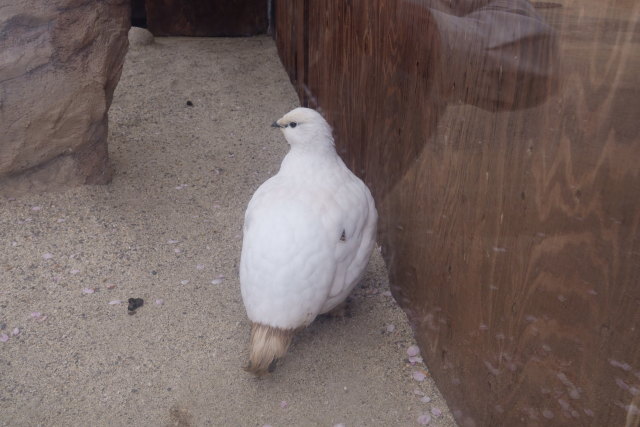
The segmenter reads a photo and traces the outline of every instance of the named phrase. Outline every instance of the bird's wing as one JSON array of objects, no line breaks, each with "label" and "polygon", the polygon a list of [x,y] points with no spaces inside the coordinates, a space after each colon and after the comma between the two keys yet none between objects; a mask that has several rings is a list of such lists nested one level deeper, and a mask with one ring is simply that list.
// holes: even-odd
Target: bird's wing
[{"label": "bird's wing", "polygon": [[336,274],[330,292],[330,298],[349,292],[359,279],[366,267],[374,245],[376,236],[377,212],[371,195],[367,187],[358,179],[354,177],[350,184],[342,187],[336,195],[336,199],[341,208],[341,226],[345,235],[335,241]]},{"label": "bird's wing", "polygon": [[332,243],[322,226],[322,201],[305,192],[298,191],[290,186],[280,185],[277,180],[269,180],[257,191],[249,204],[245,217],[244,236],[240,270],[242,294],[249,317],[254,321],[278,327],[289,328],[310,323],[317,315],[328,295],[336,267]]}]

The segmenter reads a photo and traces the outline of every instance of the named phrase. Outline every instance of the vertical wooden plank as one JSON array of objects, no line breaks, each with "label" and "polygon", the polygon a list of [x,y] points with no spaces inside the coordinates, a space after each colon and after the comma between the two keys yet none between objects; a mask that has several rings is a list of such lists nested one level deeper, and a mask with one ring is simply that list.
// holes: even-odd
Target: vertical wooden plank
[{"label": "vertical wooden plank", "polygon": [[273,0],[275,26],[274,37],[281,60],[290,77],[292,83],[296,89],[302,105],[305,105],[305,91],[306,83],[305,64],[307,52],[305,32],[307,27],[305,24],[305,11],[308,0]]},{"label": "vertical wooden plank", "polygon": [[[334,126],[337,147],[352,169],[372,183],[376,193],[383,194],[404,171],[404,164],[412,161],[425,143],[423,131],[435,122],[444,104],[432,86],[432,77],[436,71],[431,60],[439,51],[438,36],[428,11],[421,7],[401,6],[401,2],[393,0],[339,2],[326,0],[311,2],[309,29],[309,73],[308,86],[312,96],[312,106],[318,106]],[[432,92],[433,96],[425,103],[426,96]],[[375,173],[366,174],[375,168]]]},{"label": "vertical wooden plank", "polygon": [[[389,267],[394,294],[413,324],[425,359],[461,426],[566,425],[623,425],[627,419],[640,420],[640,313],[640,113],[640,5],[631,1],[565,0],[561,3],[539,2],[513,2],[511,11],[493,7],[493,1],[460,3],[457,8],[444,1],[376,0],[320,0],[308,3],[307,73],[296,81],[299,92],[304,88],[310,106],[320,109],[334,127],[338,150],[353,170],[372,187],[380,212],[380,241]],[[512,43],[504,43],[512,34],[521,35]]]},{"label": "vertical wooden plank", "polygon": [[296,48],[293,42],[295,39],[295,34],[293,31],[293,17],[295,14],[295,3],[285,0],[273,0],[272,7],[273,7],[274,25],[273,37],[276,43],[279,55],[285,69],[289,75],[295,87],[297,80],[297,71],[294,58]]}]

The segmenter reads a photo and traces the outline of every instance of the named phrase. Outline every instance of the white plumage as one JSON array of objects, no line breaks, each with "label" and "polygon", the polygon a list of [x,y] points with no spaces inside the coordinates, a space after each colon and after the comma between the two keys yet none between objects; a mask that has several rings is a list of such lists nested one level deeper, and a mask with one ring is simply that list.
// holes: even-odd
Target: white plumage
[{"label": "white plumage", "polygon": [[[317,315],[331,310],[344,301],[362,276],[371,254],[375,242],[377,214],[372,196],[365,184],[350,171],[336,153],[331,128],[318,112],[305,108],[295,108],[272,125],[281,128],[290,147],[278,173],[262,184],[253,195],[245,215],[244,234],[240,268],[241,292],[248,316],[256,327],[274,328],[276,334],[295,330],[309,325]],[[254,360],[253,353],[262,351],[255,346],[264,345],[252,335],[252,355],[248,369],[262,372],[264,363],[269,364],[283,354],[266,354],[267,361]],[[282,345],[285,352],[289,341]],[[262,362],[262,368],[255,367]]]}]

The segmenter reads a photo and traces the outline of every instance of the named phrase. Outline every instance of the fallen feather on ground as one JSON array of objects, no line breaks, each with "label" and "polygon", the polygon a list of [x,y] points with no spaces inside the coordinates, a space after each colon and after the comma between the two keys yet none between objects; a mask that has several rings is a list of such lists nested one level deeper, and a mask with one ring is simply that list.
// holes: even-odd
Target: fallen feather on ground
[{"label": "fallen feather on ground", "polygon": [[419,416],[417,420],[417,422],[421,425],[427,425],[429,424],[431,420],[431,416],[428,414],[424,414],[420,416]]},{"label": "fallen feather on ground", "polygon": [[412,374],[413,379],[420,382],[425,380],[426,376],[424,373],[418,371],[414,371]]},{"label": "fallen feather on ground", "polygon": [[280,404],[280,408],[284,409],[288,407],[288,402],[286,401],[281,401]]},{"label": "fallen feather on ground", "polygon": [[162,305],[164,304],[164,300],[162,299],[156,299],[155,302],[157,305]]},{"label": "fallen feather on ground", "polygon": [[120,300],[113,300],[108,303],[110,305],[115,305],[120,304],[123,302]]},{"label": "fallen feather on ground", "polygon": [[46,253],[42,255],[42,258],[46,260],[52,259],[54,256],[54,255],[50,253]]},{"label": "fallen feather on ground", "polygon": [[411,345],[407,350],[407,355],[411,357],[413,357],[417,356],[420,352],[418,346],[414,345]]},{"label": "fallen feather on ground", "polygon": [[422,357],[418,356],[409,356],[409,358],[408,359],[411,364],[414,365],[417,363],[422,363],[423,361]]},{"label": "fallen feather on ground", "polygon": [[84,288],[82,291],[83,294],[91,294],[95,293],[95,290],[91,288]]}]

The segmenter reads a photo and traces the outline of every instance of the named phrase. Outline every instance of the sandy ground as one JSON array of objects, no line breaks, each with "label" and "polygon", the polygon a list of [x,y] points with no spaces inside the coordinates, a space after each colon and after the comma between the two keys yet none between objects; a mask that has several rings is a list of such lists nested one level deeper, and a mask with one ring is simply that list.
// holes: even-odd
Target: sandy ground
[{"label": "sandy ground", "polygon": [[[298,103],[269,37],[245,39],[158,39],[153,46],[131,48],[110,114],[110,150],[116,177],[109,186],[77,188],[63,193],[0,200],[0,425],[7,426],[305,426],[418,426],[420,415],[431,414],[430,426],[455,425],[424,364],[410,365],[406,351],[414,343],[406,318],[390,296],[384,266],[377,250],[364,281],[355,291],[352,318],[319,320],[296,338],[290,352],[271,377],[259,381],[243,371],[249,328],[240,296],[237,268],[240,253],[243,212],[254,189],[276,171],[288,147],[280,133],[268,125]],[[146,303],[133,315],[127,315],[127,298],[140,296]],[[423,382],[413,378],[416,372],[428,374]]]}]

